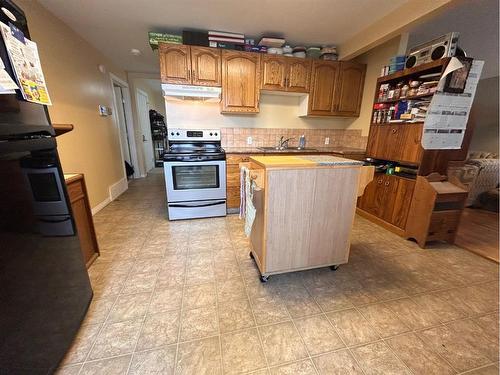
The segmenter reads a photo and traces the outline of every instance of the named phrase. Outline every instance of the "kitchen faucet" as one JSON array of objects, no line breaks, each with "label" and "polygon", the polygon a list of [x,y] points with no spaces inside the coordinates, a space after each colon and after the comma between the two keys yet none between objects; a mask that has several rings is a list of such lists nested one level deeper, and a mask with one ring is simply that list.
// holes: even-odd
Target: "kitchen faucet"
[{"label": "kitchen faucet", "polygon": [[277,149],[282,150],[288,148],[288,142],[291,140],[296,139],[292,137],[285,139],[284,140],[284,136],[281,136],[278,144]]}]

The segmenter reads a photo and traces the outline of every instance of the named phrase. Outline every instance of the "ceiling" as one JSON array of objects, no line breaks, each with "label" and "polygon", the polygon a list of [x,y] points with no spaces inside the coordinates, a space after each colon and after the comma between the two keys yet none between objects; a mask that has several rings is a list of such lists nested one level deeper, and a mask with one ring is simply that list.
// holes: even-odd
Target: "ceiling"
[{"label": "ceiling", "polygon": [[433,18],[420,24],[414,28],[410,30],[409,46],[413,46],[429,40],[452,31],[456,31],[460,32],[459,44],[466,52],[469,56],[485,61],[481,78],[487,78],[499,75],[499,4],[498,0],[482,0],[480,1],[464,1]]},{"label": "ceiling", "polygon": [[[40,3],[113,61],[118,66],[131,72],[157,73],[159,69],[157,53],[153,53],[148,43],[147,31],[173,32],[178,33],[184,29],[214,30],[240,32],[257,39],[263,35],[283,36],[293,44],[319,45],[326,44],[339,45],[409,0],[406,0],[256,0],[244,2],[231,0],[149,0],[141,2],[134,0],[40,0]],[[131,56],[130,48],[136,48],[143,52],[140,56]]]}]

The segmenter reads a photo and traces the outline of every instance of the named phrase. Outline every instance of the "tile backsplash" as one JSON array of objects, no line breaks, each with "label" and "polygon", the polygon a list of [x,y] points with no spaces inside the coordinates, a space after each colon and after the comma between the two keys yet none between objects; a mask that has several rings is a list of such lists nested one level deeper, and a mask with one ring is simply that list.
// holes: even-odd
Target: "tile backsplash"
[{"label": "tile backsplash", "polygon": [[[246,147],[250,148],[277,145],[281,136],[288,138],[293,138],[289,143],[290,146],[298,146],[299,139],[301,135],[305,135],[307,147],[341,147],[366,148],[367,137],[362,135],[361,129],[294,129],[272,128],[221,128],[222,147]],[[247,141],[247,137],[252,137],[252,144],[248,146]],[[325,138],[329,138],[329,144],[325,146]]]}]

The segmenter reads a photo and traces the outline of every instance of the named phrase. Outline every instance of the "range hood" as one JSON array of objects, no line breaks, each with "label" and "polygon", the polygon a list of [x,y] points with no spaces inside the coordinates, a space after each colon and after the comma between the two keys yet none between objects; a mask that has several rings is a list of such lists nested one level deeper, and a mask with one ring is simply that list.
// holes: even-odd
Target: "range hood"
[{"label": "range hood", "polygon": [[199,86],[187,85],[162,84],[162,88],[163,96],[168,100],[191,100],[213,102],[220,102],[221,98],[221,87],[215,87]]}]

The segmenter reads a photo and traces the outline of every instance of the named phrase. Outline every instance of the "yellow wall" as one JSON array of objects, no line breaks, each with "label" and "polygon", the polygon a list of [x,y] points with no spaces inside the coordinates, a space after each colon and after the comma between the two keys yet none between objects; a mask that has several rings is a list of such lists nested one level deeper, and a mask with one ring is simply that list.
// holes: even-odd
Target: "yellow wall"
[{"label": "yellow wall", "polygon": [[167,122],[169,127],[212,128],[226,127],[283,128],[289,128],[320,129],[324,128],[335,129],[346,129],[353,121],[353,119],[337,118],[299,118],[299,98],[295,96],[261,94],[260,99],[260,113],[253,115],[224,115],[220,114],[220,103],[212,103],[181,101],[173,101],[169,100],[166,107],[167,111]]},{"label": "yellow wall", "polygon": [[350,126],[350,129],[362,129],[363,135],[368,135],[369,128],[371,121],[371,116],[377,78],[380,76],[381,68],[386,65],[388,65],[390,57],[396,55],[398,51],[400,37],[397,37],[359,56],[354,60],[367,65],[366,75],[361,108],[360,115]]},{"label": "yellow wall", "polygon": [[58,148],[64,172],[84,172],[91,206],[94,207],[108,198],[109,194],[108,188],[122,179],[124,175],[117,131],[112,116],[102,118],[98,113],[98,104],[112,107],[112,92],[109,74],[101,74],[98,69],[99,64],[105,65],[108,71],[126,81],[125,71],[118,69],[108,60],[61,21],[40,5],[37,1],[17,0],[16,2],[26,13],[32,39],[37,42],[44,73],[53,105],[48,109],[53,123],[72,123],[75,127],[73,131],[58,138]]}]

